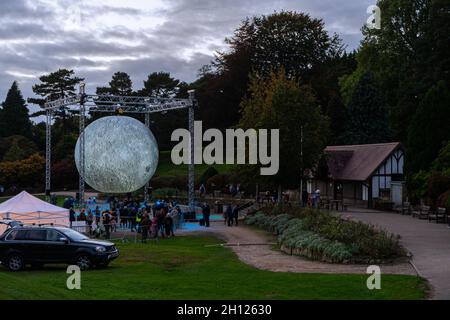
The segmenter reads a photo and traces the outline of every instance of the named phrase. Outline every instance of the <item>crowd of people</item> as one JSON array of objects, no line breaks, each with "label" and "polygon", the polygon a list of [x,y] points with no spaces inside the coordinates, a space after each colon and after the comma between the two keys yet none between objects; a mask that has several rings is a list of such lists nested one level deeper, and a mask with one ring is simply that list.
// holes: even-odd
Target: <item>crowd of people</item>
[{"label": "crowd of people", "polygon": [[[225,210],[223,214],[224,220],[224,224],[228,225],[230,227],[234,225],[238,226],[239,211],[239,207],[237,205],[233,206],[231,205],[227,205]],[[202,206],[202,216],[203,216],[200,222],[200,224],[205,226],[206,227],[210,227],[210,216],[211,212],[210,207],[205,201]]]},{"label": "crowd of people", "polygon": [[171,237],[175,236],[174,232],[176,228],[179,228],[182,218],[182,212],[179,206],[174,202],[156,201],[152,206],[145,201],[141,202],[133,200],[128,200],[122,201],[114,198],[110,203],[110,210],[101,210],[98,205],[93,209],[81,209],[78,216],[72,206],[70,209],[70,218],[71,224],[76,221],[81,221],[85,222],[91,236],[102,237],[103,235],[106,239],[110,239],[111,233],[120,230],[140,233],[144,243],[148,238]]}]

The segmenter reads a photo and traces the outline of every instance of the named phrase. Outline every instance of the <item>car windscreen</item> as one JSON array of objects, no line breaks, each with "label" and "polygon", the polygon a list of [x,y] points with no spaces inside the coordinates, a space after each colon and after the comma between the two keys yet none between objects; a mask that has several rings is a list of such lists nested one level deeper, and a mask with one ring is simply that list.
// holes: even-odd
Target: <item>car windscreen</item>
[{"label": "car windscreen", "polygon": [[77,241],[88,240],[89,238],[82,234],[78,232],[71,229],[61,229],[58,231],[61,231],[63,233],[72,240],[75,241]]}]

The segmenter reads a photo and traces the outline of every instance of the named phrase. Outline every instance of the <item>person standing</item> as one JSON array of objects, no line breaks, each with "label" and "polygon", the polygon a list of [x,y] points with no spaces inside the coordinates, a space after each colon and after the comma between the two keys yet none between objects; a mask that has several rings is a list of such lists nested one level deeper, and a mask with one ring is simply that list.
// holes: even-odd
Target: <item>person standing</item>
[{"label": "person standing", "polygon": [[71,226],[72,228],[72,223],[76,220],[75,217],[75,212],[73,208],[74,207],[71,207],[69,213],[70,228]]},{"label": "person standing", "polygon": [[101,214],[99,206],[96,206],[95,213],[96,224],[98,225],[100,224]]},{"label": "person standing", "polygon": [[171,236],[174,237],[174,230],[173,223],[173,219],[170,213],[166,215],[164,222],[165,233],[167,237]]},{"label": "person standing", "polygon": [[226,210],[227,222],[229,227],[231,227],[233,224],[233,214],[231,205],[228,205]]},{"label": "person standing", "polygon": [[238,222],[239,210],[237,204],[234,208],[232,213],[233,215],[235,225],[238,226]]},{"label": "person standing", "polygon": [[88,225],[89,235],[92,235],[92,226],[94,218],[93,217],[92,210],[90,209],[88,209],[88,214],[86,218],[86,221]]},{"label": "person standing", "polygon": [[210,209],[209,205],[205,202],[202,209],[203,217],[205,223],[205,227],[210,227]]},{"label": "person standing", "polygon": [[146,212],[143,216],[141,223],[141,224],[142,242],[144,243],[147,241],[149,229],[151,222],[147,213]]},{"label": "person standing", "polygon": [[103,217],[103,221],[105,232],[105,237],[106,239],[110,239],[111,231],[111,216],[109,212],[107,211],[106,210]]},{"label": "person standing", "polygon": [[137,233],[140,233],[141,231],[141,223],[143,215],[142,210],[142,209],[137,209],[136,208],[137,212],[135,220],[136,224],[136,229]]},{"label": "person standing", "polygon": [[302,203],[303,207],[306,207],[308,203],[308,201],[309,195],[307,190],[306,189],[302,191]]},{"label": "person standing", "polygon": [[136,230],[136,220],[137,212],[135,208],[134,207],[130,207],[132,208],[129,208],[129,213],[128,218],[130,225],[130,230],[131,232],[135,232]]},{"label": "person standing", "polygon": [[165,236],[165,217],[162,209],[161,209],[157,211],[156,216],[157,224],[156,237],[158,237],[158,233],[161,232],[161,235],[163,239]]},{"label": "person standing", "polygon": [[200,189],[199,187],[199,192],[201,197],[204,197],[206,193],[206,189],[204,184],[201,184]]},{"label": "person standing", "polygon": [[320,189],[318,189],[320,188],[316,189],[315,194],[315,203],[314,207],[316,208],[320,208]]}]

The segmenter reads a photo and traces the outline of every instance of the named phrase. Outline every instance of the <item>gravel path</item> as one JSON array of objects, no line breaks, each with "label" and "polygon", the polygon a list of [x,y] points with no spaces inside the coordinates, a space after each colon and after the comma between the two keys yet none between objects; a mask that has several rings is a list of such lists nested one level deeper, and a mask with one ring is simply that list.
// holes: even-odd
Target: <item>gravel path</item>
[{"label": "gravel path", "polygon": [[[276,239],[266,232],[245,226],[231,227],[224,226],[224,224],[219,222],[215,222],[205,231],[213,233],[222,239],[228,244],[233,244],[232,250],[236,253],[240,260],[250,265],[260,269],[278,272],[317,273],[325,273],[332,274],[336,273],[347,274],[366,274],[368,265],[331,264],[313,261],[301,257],[288,255],[275,248],[271,243],[276,242]],[[401,263],[393,265],[381,265],[381,272],[387,274],[397,274],[416,275],[414,268],[408,263]],[[234,244],[242,244],[238,246]]]},{"label": "gravel path", "polygon": [[373,224],[390,232],[401,235],[401,242],[413,255],[412,262],[418,270],[420,275],[428,279],[432,287],[431,297],[435,299],[450,299],[450,231],[445,224],[430,223],[426,220],[420,220],[407,215],[363,209],[350,208],[344,215],[363,222]]}]

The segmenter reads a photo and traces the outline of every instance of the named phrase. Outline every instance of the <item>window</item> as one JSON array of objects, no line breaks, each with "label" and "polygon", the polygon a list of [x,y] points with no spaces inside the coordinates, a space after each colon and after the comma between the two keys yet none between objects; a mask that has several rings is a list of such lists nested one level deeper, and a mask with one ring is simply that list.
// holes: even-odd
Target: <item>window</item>
[{"label": "window", "polygon": [[362,187],[362,200],[364,201],[368,201],[368,195],[369,191],[368,193],[369,190],[367,185],[363,184]]},{"label": "window", "polygon": [[7,240],[26,240],[26,230],[14,230],[10,232],[6,239]]},{"label": "window", "polygon": [[89,238],[78,232],[71,229],[66,228],[60,230],[68,237],[72,240],[76,241],[89,240]]},{"label": "window", "polygon": [[381,189],[379,190],[380,194],[380,198],[384,200],[390,200],[390,189]]},{"label": "window", "polygon": [[41,230],[35,229],[37,230],[29,230],[27,234],[27,239],[33,241],[46,241],[46,230]]},{"label": "window", "polygon": [[49,229],[51,230],[47,230],[46,235],[47,233],[46,240],[49,241],[57,241],[61,238],[66,238],[62,234],[55,230]]}]

